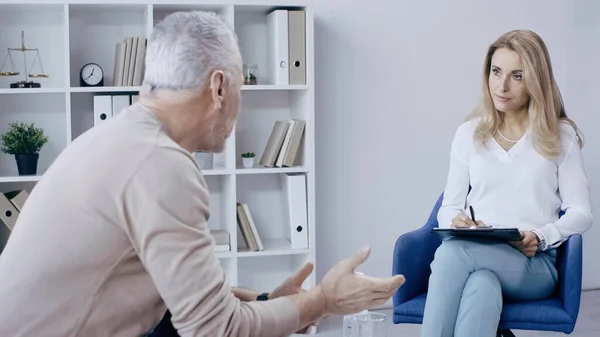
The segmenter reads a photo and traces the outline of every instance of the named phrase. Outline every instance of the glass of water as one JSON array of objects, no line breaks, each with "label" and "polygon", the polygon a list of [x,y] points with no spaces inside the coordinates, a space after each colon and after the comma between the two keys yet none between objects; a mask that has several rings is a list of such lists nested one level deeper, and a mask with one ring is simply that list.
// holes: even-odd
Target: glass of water
[{"label": "glass of water", "polygon": [[386,318],[386,314],[375,312],[362,312],[357,314],[345,316],[344,318],[343,337],[386,337],[386,328],[385,324]]}]

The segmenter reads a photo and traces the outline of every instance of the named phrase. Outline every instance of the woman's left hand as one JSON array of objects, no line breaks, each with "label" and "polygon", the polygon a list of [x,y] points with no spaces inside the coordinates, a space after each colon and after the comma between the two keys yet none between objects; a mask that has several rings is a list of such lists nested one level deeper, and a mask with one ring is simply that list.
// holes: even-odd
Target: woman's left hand
[{"label": "woman's left hand", "polygon": [[537,235],[533,232],[529,231],[521,231],[521,235],[522,241],[513,241],[509,243],[519,250],[525,255],[529,257],[534,257],[538,249],[538,245],[539,243]]}]

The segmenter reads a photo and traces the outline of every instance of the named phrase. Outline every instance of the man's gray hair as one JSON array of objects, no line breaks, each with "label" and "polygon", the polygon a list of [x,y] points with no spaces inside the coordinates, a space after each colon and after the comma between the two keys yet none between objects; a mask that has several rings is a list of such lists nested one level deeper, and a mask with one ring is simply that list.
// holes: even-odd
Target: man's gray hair
[{"label": "man's gray hair", "polygon": [[198,89],[205,85],[212,71],[221,70],[225,71],[226,81],[234,76],[241,76],[241,59],[237,42],[237,37],[230,27],[215,13],[200,11],[171,13],[155,26],[148,40],[146,52],[144,84],[148,84],[155,88],[165,88],[177,90],[186,89]]}]

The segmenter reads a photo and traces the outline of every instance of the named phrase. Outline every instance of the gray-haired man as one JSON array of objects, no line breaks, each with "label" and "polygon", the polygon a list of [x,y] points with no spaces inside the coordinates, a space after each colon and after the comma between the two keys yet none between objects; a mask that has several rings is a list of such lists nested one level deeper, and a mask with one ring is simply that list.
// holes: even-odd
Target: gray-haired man
[{"label": "gray-haired man", "polygon": [[356,275],[353,269],[367,258],[369,250],[362,250],[330,270],[319,285],[313,289],[265,301],[241,301],[235,296],[213,251],[214,243],[206,226],[209,213],[209,191],[192,155],[194,151],[221,152],[237,118],[242,80],[242,61],[234,33],[215,14],[200,12],[171,14],[157,25],[148,40],[145,77],[139,101],[115,117],[80,136],[61,153],[30,195],[0,260],[0,300],[0,336],[100,336],[123,337],[139,336],[152,331],[168,307],[173,325],[180,336],[284,336],[299,330],[326,315],[352,313],[384,302],[405,282],[402,276],[379,279]]}]

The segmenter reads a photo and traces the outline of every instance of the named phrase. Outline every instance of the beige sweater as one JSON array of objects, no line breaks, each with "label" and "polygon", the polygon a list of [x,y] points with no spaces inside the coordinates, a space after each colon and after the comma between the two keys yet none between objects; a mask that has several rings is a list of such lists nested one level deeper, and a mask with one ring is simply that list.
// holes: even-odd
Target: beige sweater
[{"label": "beige sweater", "polygon": [[209,215],[209,193],[206,183],[191,154],[170,139],[153,113],[138,103],[114,118],[80,136],[64,150],[33,190],[29,197],[0,259],[0,336],[15,337],[34,336],[55,337],[86,336],[135,337],[147,333],[159,322],[167,307],[171,310],[173,324],[182,336],[285,336],[293,333],[299,323],[298,309],[291,300],[283,298],[262,302],[241,302],[233,296],[225,274],[213,252],[213,241],[206,226]]}]

